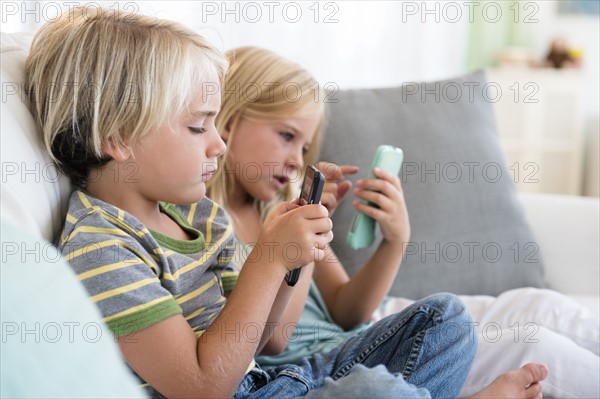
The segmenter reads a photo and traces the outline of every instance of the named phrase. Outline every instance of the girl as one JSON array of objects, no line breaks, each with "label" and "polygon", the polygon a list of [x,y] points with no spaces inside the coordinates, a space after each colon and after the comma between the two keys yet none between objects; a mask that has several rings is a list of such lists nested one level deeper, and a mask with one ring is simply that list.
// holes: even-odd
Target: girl
[{"label": "girl", "polygon": [[[323,98],[315,93],[316,82],[301,68],[266,50],[244,47],[228,52],[231,68],[225,82],[222,110],[217,119],[217,127],[228,146],[226,154],[220,158],[220,176],[209,183],[208,195],[225,206],[232,219],[242,252],[247,251],[256,240],[262,219],[277,202],[298,196],[292,188],[302,181],[299,175],[304,165],[313,163],[318,149],[324,115],[323,104],[314,98]],[[378,210],[355,201],[356,209],[375,217],[381,225],[384,240],[372,259],[351,280],[328,247],[324,260],[303,268],[300,280],[280,325],[273,326],[274,332],[264,353],[276,355],[258,357],[259,363],[273,365],[296,361],[315,352],[332,350],[347,339],[367,330],[374,312],[392,314],[402,310],[412,302],[398,298],[387,299],[383,308],[377,309],[388,290],[400,264],[402,249],[395,244],[409,241],[410,227],[400,185],[397,178],[375,171],[380,180],[359,180],[355,196],[378,204]],[[577,341],[567,326],[561,326],[559,321],[538,313],[532,320],[522,314],[520,325],[536,321],[541,327],[539,344],[523,344],[514,351],[507,351],[511,335],[504,334],[505,339],[499,342],[488,341],[474,326],[473,337],[478,336],[481,349],[475,361],[477,367],[471,373],[460,396],[467,396],[482,390],[491,382],[488,377],[517,367],[532,359],[542,359],[558,369],[561,374],[552,374],[546,391],[561,397],[567,391],[569,395],[590,396],[577,382],[580,371],[590,378],[598,366],[597,355],[588,350],[594,343]],[[504,329],[506,316],[500,310],[506,309],[507,296],[532,303],[550,302],[584,329],[593,327],[595,321],[581,308],[552,291],[523,289],[496,298],[484,297],[464,297],[465,302],[477,315],[476,321],[482,326],[496,320]],[[328,179],[321,202],[332,212],[350,188],[350,182],[343,180],[343,175],[357,172],[355,167],[318,163]],[[565,354],[556,352],[555,344],[563,340],[570,342],[569,351],[578,348],[581,356],[567,356],[578,360],[569,368],[564,367]],[[244,87],[270,87],[272,91],[245,95]],[[531,393],[520,386],[521,391],[506,393],[510,397],[525,397]],[[293,99],[287,98],[284,88],[300,87]]]}]

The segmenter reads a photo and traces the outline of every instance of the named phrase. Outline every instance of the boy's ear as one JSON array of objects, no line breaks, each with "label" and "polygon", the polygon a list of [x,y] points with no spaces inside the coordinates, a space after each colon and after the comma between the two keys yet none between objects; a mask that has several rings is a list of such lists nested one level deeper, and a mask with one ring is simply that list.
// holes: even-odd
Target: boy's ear
[{"label": "boy's ear", "polygon": [[107,154],[117,162],[121,162],[125,161],[131,157],[131,150],[127,147],[121,144],[116,143],[113,138],[109,138],[102,146],[102,151]]}]

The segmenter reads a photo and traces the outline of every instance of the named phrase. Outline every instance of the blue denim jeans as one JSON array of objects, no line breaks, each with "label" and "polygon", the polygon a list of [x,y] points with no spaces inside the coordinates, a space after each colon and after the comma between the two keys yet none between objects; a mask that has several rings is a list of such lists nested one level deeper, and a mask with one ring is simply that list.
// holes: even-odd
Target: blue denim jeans
[{"label": "blue denim jeans", "polygon": [[457,396],[469,372],[476,350],[476,341],[471,318],[458,298],[449,294],[437,294],[416,302],[401,312],[383,319],[358,335],[348,339],[332,351],[303,358],[296,365],[286,365],[264,369],[257,367],[246,375],[234,396],[235,399],[247,398],[346,397],[362,398],[389,397],[422,398],[453,398]]}]

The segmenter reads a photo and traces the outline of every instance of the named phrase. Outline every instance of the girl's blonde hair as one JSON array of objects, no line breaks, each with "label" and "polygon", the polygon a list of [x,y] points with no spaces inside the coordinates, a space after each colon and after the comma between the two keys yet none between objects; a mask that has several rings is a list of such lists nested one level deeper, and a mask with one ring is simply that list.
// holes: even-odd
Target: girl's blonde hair
[{"label": "girl's blonde hair", "polygon": [[[221,134],[227,129],[229,142],[237,134],[236,127],[242,118],[263,122],[276,123],[292,118],[319,114],[320,120],[309,149],[305,154],[303,160],[305,165],[315,163],[319,152],[321,136],[325,119],[325,110],[322,98],[322,92],[317,82],[306,70],[268,50],[255,47],[240,47],[226,53],[230,68],[223,85],[221,110],[216,119],[216,128]],[[226,207],[228,194],[232,192],[235,183],[233,173],[235,166],[227,164],[227,152],[219,158],[219,168],[216,174],[208,183],[207,195]],[[271,203],[291,199],[296,189],[289,183],[281,195],[274,199]],[[270,207],[266,204],[255,203],[263,213]]]},{"label": "girl's blonde hair", "polygon": [[43,26],[35,37],[26,64],[26,88],[30,96],[31,110],[41,129],[46,148],[63,172],[69,176],[74,185],[84,187],[89,173],[111,160],[102,150],[102,145],[109,142],[127,147],[162,124],[170,121],[172,116],[181,115],[200,90],[204,93],[213,92],[219,89],[227,69],[227,62],[223,54],[199,35],[177,23],[134,14],[129,14],[101,8],[75,8]]}]

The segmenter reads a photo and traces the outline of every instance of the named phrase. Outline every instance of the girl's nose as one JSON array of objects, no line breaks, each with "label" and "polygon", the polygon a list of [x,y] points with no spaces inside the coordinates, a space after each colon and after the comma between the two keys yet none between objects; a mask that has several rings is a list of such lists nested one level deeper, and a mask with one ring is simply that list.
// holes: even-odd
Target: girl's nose
[{"label": "girl's nose", "polygon": [[298,170],[302,169],[304,162],[303,154],[303,150],[301,148],[300,151],[292,151],[289,156],[287,160],[287,167],[293,168]]}]

